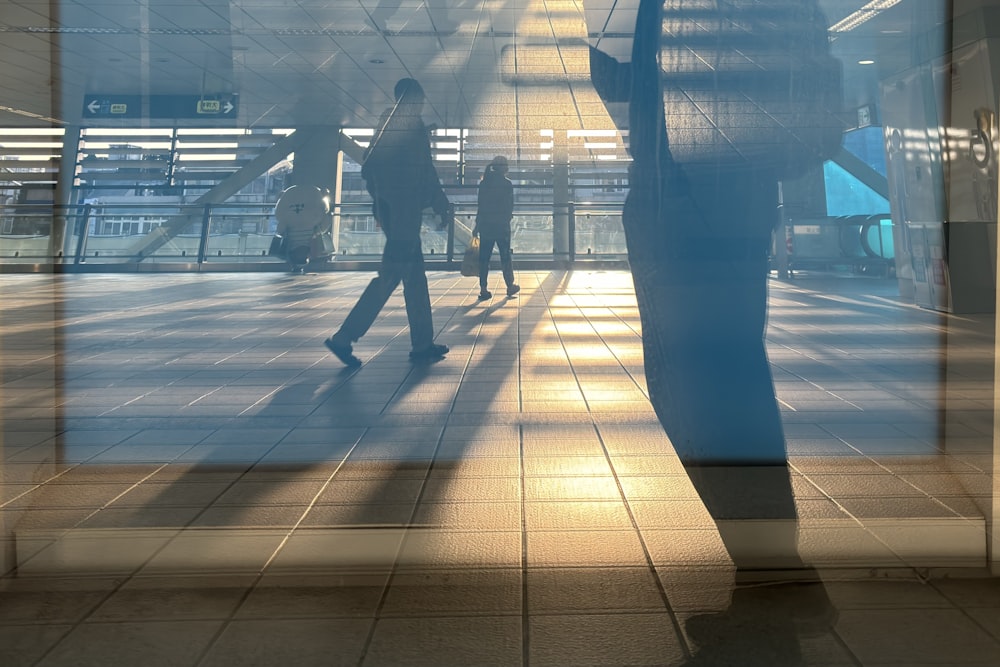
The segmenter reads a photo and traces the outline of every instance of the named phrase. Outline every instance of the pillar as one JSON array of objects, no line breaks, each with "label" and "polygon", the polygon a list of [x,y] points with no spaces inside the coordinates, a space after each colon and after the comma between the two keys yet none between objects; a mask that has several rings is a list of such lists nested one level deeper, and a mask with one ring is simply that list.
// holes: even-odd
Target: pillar
[{"label": "pillar", "polygon": [[566,134],[555,132],[553,136],[553,184],[552,188],[553,200],[553,258],[557,265],[568,264],[570,256],[570,235],[569,231],[570,219],[569,215],[570,197],[568,155]]},{"label": "pillar", "polygon": [[57,180],[53,200],[54,208],[49,243],[48,254],[55,262],[60,253],[66,258],[72,251],[72,241],[76,216],[69,213],[69,207],[76,203],[74,199],[74,184],[81,129],[76,126],[70,126],[65,129],[59,161]]}]

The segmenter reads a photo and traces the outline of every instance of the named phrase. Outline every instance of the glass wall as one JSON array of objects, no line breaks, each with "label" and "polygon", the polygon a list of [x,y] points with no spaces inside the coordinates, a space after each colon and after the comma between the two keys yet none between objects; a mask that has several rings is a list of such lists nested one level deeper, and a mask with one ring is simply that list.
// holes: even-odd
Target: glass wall
[{"label": "glass wall", "polygon": [[[246,166],[292,132],[288,130],[217,130],[201,128],[130,130],[97,127],[80,129],[75,162],[62,172],[52,167],[67,149],[61,134],[11,129],[5,131],[21,139],[3,144],[11,162],[19,165],[5,184],[3,227],[0,231],[0,262],[53,261],[70,265],[131,262],[187,264],[208,262],[279,263],[266,254],[277,225],[274,210],[283,190],[294,181],[295,154],[279,155],[275,163],[245,174]],[[627,161],[615,158],[624,148],[616,130],[601,134],[605,141],[588,143],[606,152],[598,169],[589,159],[563,171],[566,180],[561,201],[556,202],[551,155],[516,164],[509,174],[515,186],[515,214],[512,224],[512,249],[523,259],[552,259],[554,220],[576,232],[570,235],[581,258],[602,256],[622,259],[625,251],[620,213],[628,187]],[[478,183],[487,162],[488,147],[477,144],[475,130],[435,130],[433,141],[437,171],[456,210],[454,233],[439,229],[439,220],[428,210],[425,217],[425,248],[431,260],[450,259],[464,250],[476,221]],[[345,154],[331,220],[336,219],[339,233],[335,243],[338,257],[371,258],[380,255],[385,239],[371,211],[371,203],[358,162]],[[62,184],[71,203],[57,207],[71,215],[64,247],[52,254],[48,236],[59,178],[72,180]],[[373,129],[344,129],[344,136],[364,147]],[[241,178],[247,182],[229,196],[215,196],[222,183]],[[581,142],[590,135],[566,133],[561,140]],[[542,130],[540,144],[551,144],[555,132]],[[165,241],[143,251],[143,245],[162,236]],[[48,180],[18,181],[29,176]],[[43,167],[27,161],[33,155]]]},{"label": "glass wall", "polygon": [[[1000,652],[1000,526],[996,317],[1000,0],[43,0],[5,0],[0,6],[0,657],[2,665],[131,664],[143,660],[195,667],[241,664],[396,666],[693,665],[994,665]],[[479,184],[499,156],[510,166],[512,270],[459,271],[482,211]],[[271,253],[288,211],[309,212],[297,250],[329,230],[333,245],[308,264]],[[420,229],[389,246],[383,222],[413,193],[410,217]],[[381,175],[369,150],[388,127],[404,136]],[[438,182],[455,218],[444,226]],[[391,204],[375,215],[370,188]]]}]

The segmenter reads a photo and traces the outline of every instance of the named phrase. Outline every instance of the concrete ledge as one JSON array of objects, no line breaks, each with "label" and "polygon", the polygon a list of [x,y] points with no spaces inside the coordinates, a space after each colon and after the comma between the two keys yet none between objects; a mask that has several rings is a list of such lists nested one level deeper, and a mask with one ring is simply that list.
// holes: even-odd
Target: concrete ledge
[{"label": "concrete ledge", "polygon": [[[17,574],[36,575],[223,573],[354,571],[442,568],[516,568],[520,566],[520,533],[441,530],[435,526],[362,525],[324,528],[179,528],[75,529],[64,531],[24,531],[14,534]],[[794,522],[754,520],[720,522],[719,526],[731,555],[741,568],[784,569],[806,566],[818,568],[987,568],[985,520],[961,518],[882,518],[866,520],[864,525],[852,520],[806,521],[797,528],[798,553],[794,553]],[[732,565],[712,562],[697,565]]]},{"label": "concrete ledge", "polygon": [[786,568],[798,561],[810,566],[826,568],[943,567],[986,567],[988,557],[985,519],[961,517],[949,518],[890,517],[858,520],[846,519],[806,520],[797,524],[793,521],[747,520],[717,522],[733,559],[741,565],[757,568]]}]

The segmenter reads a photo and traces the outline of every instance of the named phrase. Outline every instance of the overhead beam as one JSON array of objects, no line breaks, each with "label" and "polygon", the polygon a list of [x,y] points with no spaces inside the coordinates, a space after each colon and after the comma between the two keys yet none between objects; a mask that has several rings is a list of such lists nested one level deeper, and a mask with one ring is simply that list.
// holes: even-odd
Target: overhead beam
[{"label": "overhead beam", "polygon": [[339,149],[343,152],[358,164],[362,164],[364,160],[364,154],[365,148],[341,131],[339,137]]}]

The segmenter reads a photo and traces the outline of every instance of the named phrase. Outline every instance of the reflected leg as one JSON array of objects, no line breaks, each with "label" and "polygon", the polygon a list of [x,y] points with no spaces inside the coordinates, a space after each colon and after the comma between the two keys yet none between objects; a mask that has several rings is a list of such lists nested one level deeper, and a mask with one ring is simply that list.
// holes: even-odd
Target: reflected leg
[{"label": "reflected leg", "polygon": [[486,293],[488,289],[488,274],[494,246],[497,240],[480,235],[479,263],[479,281],[481,293]]},{"label": "reflected leg", "polygon": [[434,334],[433,330],[432,313],[422,251],[419,241],[410,244],[402,275],[404,299],[410,333],[412,350],[423,350],[432,344]]},{"label": "reflected leg", "polygon": [[377,276],[372,279],[334,337],[338,339],[353,342],[361,338],[369,329],[390,296],[402,279],[406,268],[406,262],[400,262],[393,242],[387,240]]},{"label": "reflected leg", "polygon": [[503,277],[508,291],[515,283],[514,278],[511,247],[511,241],[509,237],[502,237],[496,240],[497,248],[501,263]]},{"label": "reflected leg", "polygon": [[[642,327],[645,370],[652,405],[699,493],[720,527],[720,532],[737,566],[749,566],[755,558],[730,529],[729,519],[740,520],[756,514],[792,528],[782,541],[782,555],[796,559],[794,498],[788,481],[784,435],[764,343],[766,321],[768,253],[771,230],[776,220],[776,177],[720,163],[691,177],[673,159],[666,131],[660,63],[662,4],[657,0],[642,0],[637,18],[630,71],[632,84],[629,107],[633,160],[623,221]],[[729,515],[728,483],[743,490],[738,516]],[[771,471],[760,480],[759,470]]]}]

